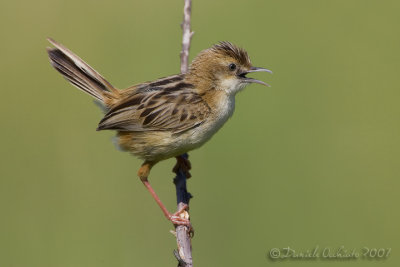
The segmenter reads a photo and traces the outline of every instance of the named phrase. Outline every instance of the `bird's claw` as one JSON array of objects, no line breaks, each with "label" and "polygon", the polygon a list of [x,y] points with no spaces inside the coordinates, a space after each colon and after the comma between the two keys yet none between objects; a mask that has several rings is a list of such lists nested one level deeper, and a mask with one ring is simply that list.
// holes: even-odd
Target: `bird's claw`
[{"label": "bird's claw", "polygon": [[176,226],[185,226],[188,228],[188,232],[190,236],[193,236],[194,234],[194,230],[190,222],[189,218],[189,214],[187,212],[188,206],[186,203],[181,209],[171,215],[170,214],[169,220]]}]

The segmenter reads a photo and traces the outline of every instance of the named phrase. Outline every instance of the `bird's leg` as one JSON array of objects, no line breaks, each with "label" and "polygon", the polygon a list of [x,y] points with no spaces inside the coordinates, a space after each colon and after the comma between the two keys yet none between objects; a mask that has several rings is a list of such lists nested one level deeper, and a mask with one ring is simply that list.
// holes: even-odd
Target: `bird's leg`
[{"label": "bird's leg", "polygon": [[150,184],[148,180],[148,176],[152,167],[155,163],[146,161],[142,165],[138,172],[138,175],[142,182],[159,206],[167,219],[171,221],[174,225],[183,225],[187,226],[191,229],[191,225],[189,220],[180,216],[188,207],[187,205],[183,206],[180,210],[172,214],[169,212],[159,198]]},{"label": "bird's leg", "polygon": [[192,176],[191,175],[189,171],[191,170],[191,164],[189,160],[181,155],[176,157],[177,162],[172,171],[176,173],[177,173],[180,168],[184,173],[187,179],[188,179]]}]

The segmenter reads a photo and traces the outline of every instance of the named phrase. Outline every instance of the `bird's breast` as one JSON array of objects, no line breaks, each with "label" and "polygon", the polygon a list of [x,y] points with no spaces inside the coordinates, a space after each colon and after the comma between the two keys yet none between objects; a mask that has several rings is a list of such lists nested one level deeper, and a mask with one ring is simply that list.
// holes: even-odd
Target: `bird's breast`
[{"label": "bird's breast", "polygon": [[187,133],[190,143],[197,145],[195,146],[200,146],[211,138],[225,123],[232,115],[234,111],[235,105],[235,100],[234,96],[229,96],[224,94],[224,96],[218,97],[211,107],[212,111],[210,115],[204,123],[197,127]]},{"label": "bird's breast", "polygon": [[235,99],[234,95],[227,95],[223,94],[225,95],[219,98],[214,105],[214,107],[212,111],[212,118],[210,118],[210,122],[209,122],[211,126],[212,127],[216,129],[216,131],[220,129],[224,124],[233,114],[235,106]]}]

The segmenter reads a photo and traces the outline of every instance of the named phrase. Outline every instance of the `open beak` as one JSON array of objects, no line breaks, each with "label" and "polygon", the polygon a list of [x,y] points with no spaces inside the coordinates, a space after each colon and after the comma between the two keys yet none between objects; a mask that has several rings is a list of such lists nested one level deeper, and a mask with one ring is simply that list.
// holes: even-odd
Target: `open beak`
[{"label": "open beak", "polygon": [[250,70],[245,71],[241,73],[238,75],[242,80],[243,82],[248,83],[256,83],[264,85],[270,87],[270,85],[262,81],[251,78],[246,77],[246,74],[254,72],[267,72],[272,74],[272,71],[264,68],[256,67],[251,67]]}]

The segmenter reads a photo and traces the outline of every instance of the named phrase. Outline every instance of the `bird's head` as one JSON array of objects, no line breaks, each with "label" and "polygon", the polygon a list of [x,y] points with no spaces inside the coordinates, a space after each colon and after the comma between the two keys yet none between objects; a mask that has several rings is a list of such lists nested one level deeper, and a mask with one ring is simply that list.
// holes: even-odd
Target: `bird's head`
[{"label": "bird's head", "polygon": [[236,46],[229,42],[221,42],[201,52],[195,58],[190,66],[188,76],[205,90],[223,90],[230,94],[235,94],[247,85],[251,83],[256,83],[268,86],[268,84],[262,81],[247,77],[245,76],[252,72],[258,72],[262,71],[272,73],[270,70],[252,66],[249,56],[245,50]]}]

